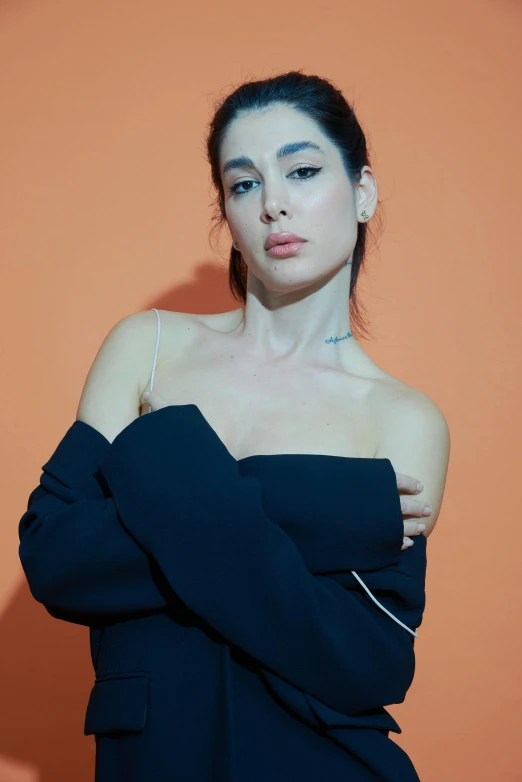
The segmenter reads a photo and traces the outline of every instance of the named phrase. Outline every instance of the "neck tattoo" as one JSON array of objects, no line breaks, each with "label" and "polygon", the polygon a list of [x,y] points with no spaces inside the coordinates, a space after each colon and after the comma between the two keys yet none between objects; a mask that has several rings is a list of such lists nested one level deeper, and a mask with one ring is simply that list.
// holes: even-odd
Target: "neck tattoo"
[{"label": "neck tattoo", "polygon": [[331,337],[325,341],[326,344],[330,343],[334,343],[334,344],[338,342],[353,336],[351,332],[349,330],[346,335],[342,337]]}]

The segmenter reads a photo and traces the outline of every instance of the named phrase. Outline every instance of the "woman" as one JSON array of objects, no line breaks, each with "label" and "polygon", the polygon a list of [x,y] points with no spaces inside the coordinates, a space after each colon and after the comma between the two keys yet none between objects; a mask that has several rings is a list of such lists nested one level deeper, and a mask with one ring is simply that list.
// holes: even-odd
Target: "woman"
[{"label": "woman", "polygon": [[360,333],[365,329],[356,300],[356,282],[364,260],[367,227],[377,208],[377,184],[369,163],[364,135],[346,98],[325,79],[293,72],[239,86],[217,109],[208,131],[208,156],[217,193],[218,224],[227,224],[233,239],[229,283],[242,308],[216,315],[140,311],[119,321],[106,338],[88,374],[75,420],[47,463],[20,522],[20,557],[34,597],[55,617],[89,626],[95,681],[88,704],[84,733],[96,735],[96,782],[150,782],[155,781],[242,782],[334,780],[408,782],[419,779],[410,758],[387,734],[402,730],[383,706],[403,701],[414,676],[414,644],[425,603],[426,542],[440,511],[449,455],[449,435],[444,416],[429,398],[378,368],[353,338],[352,321]]}]

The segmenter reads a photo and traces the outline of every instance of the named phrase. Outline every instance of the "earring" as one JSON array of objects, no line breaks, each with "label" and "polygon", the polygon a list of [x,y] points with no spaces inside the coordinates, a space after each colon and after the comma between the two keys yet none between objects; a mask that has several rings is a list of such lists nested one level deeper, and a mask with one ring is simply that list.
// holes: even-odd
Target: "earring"
[{"label": "earring", "polygon": [[362,214],[361,212],[361,217],[363,217],[365,221],[366,220],[369,218],[369,215],[367,214],[365,210],[363,210]]}]

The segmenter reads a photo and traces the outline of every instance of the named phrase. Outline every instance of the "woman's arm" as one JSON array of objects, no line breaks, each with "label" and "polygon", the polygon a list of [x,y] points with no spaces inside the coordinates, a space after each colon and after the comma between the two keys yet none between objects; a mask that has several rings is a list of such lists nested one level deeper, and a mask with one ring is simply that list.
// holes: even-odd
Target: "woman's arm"
[{"label": "woman's arm", "polygon": [[168,605],[166,593],[159,588],[157,566],[121,526],[113,500],[105,494],[98,480],[97,465],[114,436],[138,416],[143,379],[140,375],[140,367],[152,364],[151,347],[154,343],[155,317],[150,312],[138,312],[125,317],[113,326],[102,343],[87,375],[77,411],[77,418],[42,469],[39,485],[30,494],[26,511],[19,522],[19,555],[33,596],[46,607],[51,615],[64,620],[91,626],[99,622],[128,618],[140,612],[160,609]]},{"label": "woman's arm", "polygon": [[[344,571],[310,574],[295,544],[261,510],[259,481],[239,476],[236,464],[205,427],[198,427],[189,407],[169,407],[133,422],[112,443],[88,424],[76,420],[44,467],[40,485],[31,493],[28,509],[20,521],[20,557],[33,594],[53,616],[90,626],[164,608],[179,600],[260,663],[260,671],[281,696],[299,704],[298,690],[315,703],[345,714],[355,714],[403,700],[414,673],[413,638],[371,603],[354,580],[348,560]],[[368,588],[394,595],[380,598],[393,614],[413,628],[420,626],[424,601],[425,547],[399,552],[402,538],[398,533],[393,561],[387,568],[361,573]],[[386,481],[393,492],[394,473],[390,467]],[[117,499],[103,489],[107,476]],[[204,472],[201,468],[201,452],[206,454]]]},{"label": "woman's arm", "polygon": [[[55,617],[86,625],[132,617],[140,612],[162,609],[176,601],[176,597],[169,589],[154,558],[145,551],[122,524],[117,509],[98,466],[112,446],[104,436],[88,423],[77,420],[70,427],[47,462],[43,466],[39,484],[30,494],[26,511],[19,521],[19,556],[33,596]],[[336,524],[334,529],[323,529],[324,534],[335,535],[336,550],[348,569],[379,570],[398,563],[397,535],[386,517],[386,502],[379,505],[379,498],[375,496],[374,482],[361,489],[364,507],[350,512],[359,516],[357,523]],[[375,521],[382,516],[381,531],[388,529],[387,534],[376,534],[378,530],[368,528],[364,534],[364,518],[368,513]],[[179,479],[167,481],[174,501]],[[194,436],[198,431],[199,416],[194,422]],[[148,498],[153,502],[153,491],[151,487]],[[359,589],[351,574],[353,588]],[[171,444],[177,442],[173,431]]]},{"label": "woman's arm", "polygon": [[382,406],[381,436],[378,456],[384,455],[391,460],[395,470],[410,475],[415,475],[424,485],[423,491],[415,495],[415,499],[423,502],[431,508],[431,514],[422,520],[426,525],[426,529],[422,534],[427,538],[433,531],[441,509],[447,476],[450,452],[450,435],[448,425],[443,414],[436,404],[426,395],[408,386],[404,386],[390,396],[389,401]]},{"label": "woman's arm", "polygon": [[[99,465],[124,527],[158,565],[174,592],[201,618],[269,670],[339,712],[347,714],[402,701],[414,675],[413,637],[358,591],[352,591],[326,574],[310,574],[295,543],[263,512],[259,480],[241,476],[236,463],[209,427],[199,426],[195,406],[169,406],[136,420],[117,436]],[[393,514],[399,502],[393,469],[388,461],[371,463],[371,470],[382,470],[380,484],[388,494]],[[402,517],[396,533],[396,562],[413,552],[402,551]]]},{"label": "woman's arm", "polygon": [[[104,436],[88,424],[77,420],[70,428],[43,469],[40,485],[31,493],[28,509],[20,521],[20,557],[34,597],[43,603],[53,617],[91,626],[165,608],[179,602],[179,596],[170,588],[154,557],[147,553],[121,523],[113,498],[104,493],[98,465],[112,448]],[[290,584],[290,596],[298,599],[296,615],[289,617],[288,630],[293,636],[299,629],[293,622],[309,624],[306,615],[312,601],[309,631],[315,642],[311,647],[305,636],[294,665],[302,687],[295,687],[289,646],[285,652],[286,636],[277,637],[278,624],[285,616],[276,608],[273,627],[268,638],[259,640],[273,645],[272,655],[282,656],[282,668],[277,661],[272,669],[260,665],[259,673],[289,709],[314,726],[317,720],[330,727],[376,727],[401,731],[389,715],[382,712],[382,706],[404,700],[413,671],[413,639],[368,601],[348,569],[353,562],[346,562],[346,570],[306,577],[317,584],[312,593],[306,584],[301,605],[296,592],[300,584]],[[401,552],[399,561],[377,570],[362,573],[365,582],[396,617],[413,628],[420,626],[424,607],[425,537],[411,550]],[[217,592],[223,598],[224,620],[231,611],[236,611],[233,639],[244,624],[250,650],[266,622],[270,604],[260,603],[257,615],[248,593],[242,606],[226,603],[228,594],[237,599],[243,585],[232,578],[231,584],[218,584]],[[197,544],[195,567],[186,561],[181,569],[182,581],[197,579],[210,595],[216,589],[212,574],[203,573],[205,540]],[[245,587],[263,592],[263,581],[241,556],[236,564],[246,566]],[[272,597],[292,579],[292,571],[279,573],[279,584],[270,584],[263,601]],[[175,409],[170,407],[172,422],[167,440],[171,443],[184,434],[176,424]],[[342,667],[342,679],[338,682],[328,667],[333,652],[337,658],[336,672]],[[304,676],[318,679],[308,692],[302,688]],[[155,413],[143,422],[149,430],[159,423]],[[163,442],[150,431],[150,444],[161,448]],[[298,572],[303,576],[303,565],[295,551]],[[269,567],[274,558],[269,555],[261,565]],[[139,454],[148,453],[139,447],[140,439],[134,440]],[[250,510],[246,505],[240,512],[248,518]],[[171,482],[171,492],[184,483]],[[125,460],[125,446],[122,450],[116,458]],[[123,431],[131,436],[134,424]],[[190,435],[195,436],[203,430],[195,428]],[[153,519],[154,508],[144,518]],[[222,626],[218,608],[216,624]],[[321,599],[312,599],[317,588]],[[278,577],[275,569],[269,576]]]},{"label": "woman's arm", "polygon": [[[150,365],[147,349],[152,345],[155,325],[147,313],[134,313],[118,322],[104,339],[86,379],[75,421],[43,468],[39,484],[31,493],[26,510],[19,522],[19,555],[33,596],[45,605],[50,614],[64,620],[88,625],[130,617],[140,612],[160,610],[176,601],[152,556],[146,553],[122,525],[111,494],[103,489],[98,464],[111,446],[109,441],[135,420],[140,403],[139,385],[146,385],[136,370],[139,355],[143,354],[143,365]],[[392,564],[398,560],[394,533],[364,538],[365,550],[361,551],[361,538],[346,524],[344,537],[339,542],[343,549],[350,552],[351,568],[374,569]],[[175,492],[177,480],[171,475],[166,484]],[[177,442],[173,432],[172,447]],[[147,449],[141,455],[147,459]]]},{"label": "woman's arm", "polygon": [[86,625],[93,625],[101,621],[114,621],[147,611],[165,608],[168,604],[167,596],[154,575],[155,563],[121,525],[113,499],[105,495],[97,478],[97,464],[109,446],[104,437],[84,422],[75,421],[62,439],[52,456],[43,467],[39,485],[30,493],[27,509],[19,521],[19,556],[33,597],[45,605],[50,614],[64,620]]},{"label": "woman's arm", "polygon": [[[43,469],[40,486],[32,493],[27,511],[20,523],[20,556],[33,594],[55,615],[70,612],[71,621],[96,624],[103,618],[161,609],[178,599],[276,675],[345,713],[401,701],[413,678],[413,637],[389,618],[364,595],[349,572],[355,563],[346,561],[347,584],[335,581],[336,574],[310,573],[293,541],[263,514],[258,480],[240,477],[237,464],[207,427],[199,427],[190,414],[194,406],[173,407],[133,420],[121,429],[112,444],[104,434],[78,419]],[[422,586],[417,582],[416,598],[411,602],[408,590],[415,579],[400,578],[395,593],[398,603],[407,609],[409,601],[417,609],[402,618],[414,628],[420,624]],[[386,546],[381,566],[401,564],[402,519],[391,544],[376,537],[371,546]],[[398,504],[394,472],[388,462],[389,499]],[[100,392],[95,410],[106,410],[107,397]],[[92,386],[102,390],[102,381]],[[155,576],[161,576],[161,589]]]}]

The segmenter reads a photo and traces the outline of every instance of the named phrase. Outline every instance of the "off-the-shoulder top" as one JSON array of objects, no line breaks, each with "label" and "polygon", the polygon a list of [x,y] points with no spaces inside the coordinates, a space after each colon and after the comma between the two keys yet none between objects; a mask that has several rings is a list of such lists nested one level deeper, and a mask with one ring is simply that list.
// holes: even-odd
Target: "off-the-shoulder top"
[{"label": "off-the-shoulder top", "polygon": [[[89,626],[95,680],[87,708],[84,733],[97,735],[96,782],[149,782],[153,779],[197,780],[201,782],[275,782],[349,779],[353,782],[419,782],[410,758],[387,734],[402,730],[384,706],[403,702],[416,671],[414,648],[425,605],[426,536],[416,536],[413,547],[403,550],[404,525],[395,472],[389,459],[303,454],[254,455],[236,461],[195,404],[167,406],[136,418],[110,442],[91,425],[76,419],[48,459],[19,524],[20,558],[33,595],[56,618]],[[150,385],[152,390],[160,340],[160,317],[158,328]]]},{"label": "off-the-shoulder top", "polygon": [[[340,459],[348,459],[363,462],[383,461],[391,464],[388,459],[379,459],[363,457],[344,457],[324,455],[298,454],[284,454],[266,455],[262,454],[248,457],[238,460],[239,464],[254,459],[261,460],[274,459],[277,461],[291,457],[299,463],[295,466],[299,471],[299,480],[303,480],[302,469],[304,464],[303,457],[309,459],[319,459],[317,458],[330,459],[333,461]],[[373,602],[377,605],[392,619],[400,625],[408,632],[418,638],[417,632],[392,614],[383,604],[378,601],[357,573],[353,569],[351,572],[363,588]],[[158,309],[152,308],[156,312],[157,320],[157,331],[155,349],[150,380],[148,388],[152,392],[157,362],[161,332],[161,318]],[[198,415],[204,425],[210,427],[210,425],[201,412],[197,405],[194,405]],[[149,405],[149,414],[153,411]]]}]

